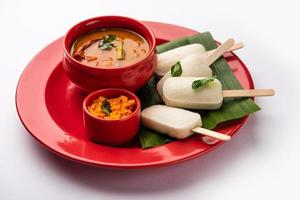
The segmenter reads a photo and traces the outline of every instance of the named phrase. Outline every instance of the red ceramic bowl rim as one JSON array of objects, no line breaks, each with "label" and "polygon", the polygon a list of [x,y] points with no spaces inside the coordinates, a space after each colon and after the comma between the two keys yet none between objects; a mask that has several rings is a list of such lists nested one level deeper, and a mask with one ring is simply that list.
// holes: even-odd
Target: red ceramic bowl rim
[{"label": "red ceramic bowl rim", "polygon": [[[67,32],[63,39],[63,48],[66,55],[66,56],[74,62],[78,64],[82,67],[95,69],[110,70],[115,70],[133,67],[149,58],[150,55],[152,54],[156,47],[156,41],[155,36],[153,32],[147,25],[142,22],[132,18],[122,16],[112,15],[109,15],[105,16],[100,16],[84,20],[72,26]],[[117,67],[116,66],[106,67],[97,66],[97,67],[87,65],[83,64],[77,60],[72,57],[67,49],[68,49],[66,43],[66,39],[74,29],[77,26],[81,26],[90,22],[102,18],[120,18],[132,21],[144,27],[149,33],[150,37],[145,37],[144,35],[138,34],[140,35],[146,39],[149,45],[150,49],[146,56],[142,59],[138,61],[131,64],[121,66]],[[150,44],[148,40],[152,40],[152,47]]]},{"label": "red ceramic bowl rim", "polygon": [[[91,117],[101,122],[105,121],[106,122],[110,121],[114,122],[119,121],[124,121],[129,119],[136,115],[139,111],[141,107],[141,104],[139,98],[133,93],[127,90],[115,88],[105,88],[107,89],[103,89],[95,91],[91,93],[87,96],[85,97],[82,106],[83,104],[83,109],[85,113],[86,113]],[[136,102],[136,107],[134,111],[130,115],[120,119],[105,119],[99,118],[91,114],[87,109],[87,101],[91,99],[91,97],[97,94],[98,95],[102,95],[100,94],[108,91],[117,91],[115,92],[120,94],[118,95],[124,95],[128,97],[129,98],[127,95],[129,95],[133,97]]]}]

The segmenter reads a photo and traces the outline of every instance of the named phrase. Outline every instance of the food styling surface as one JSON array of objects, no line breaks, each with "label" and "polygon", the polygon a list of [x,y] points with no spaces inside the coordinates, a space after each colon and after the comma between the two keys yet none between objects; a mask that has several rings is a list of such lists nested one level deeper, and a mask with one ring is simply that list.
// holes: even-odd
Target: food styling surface
[{"label": "food styling surface", "polygon": [[[91,1],[85,6],[82,2],[42,1],[4,1],[0,2],[0,21],[4,28],[0,33],[2,40],[1,56],[3,56],[0,77],[2,93],[0,103],[1,108],[0,121],[2,139],[0,141],[0,199],[14,200],[19,199],[79,199],[122,199],[126,200],[145,199],[179,200],[183,198],[196,199],[238,199],[297,199],[300,160],[298,154],[300,150],[298,129],[299,119],[299,92],[300,88],[298,83],[299,63],[297,40],[300,32],[297,22],[299,15],[297,2],[292,0],[272,2],[264,1],[240,1],[232,0],[216,3],[212,1],[203,2],[197,1],[179,2],[166,0],[158,2],[124,1]],[[96,168],[60,158],[46,149],[31,137],[20,121],[15,108],[15,92],[19,78],[25,67],[34,56],[54,40],[64,35],[69,27],[81,20],[92,17],[113,14],[127,16],[142,20],[148,20],[176,24],[202,32],[209,30],[215,39],[222,42],[231,37],[245,43],[245,47],[234,53],[244,62],[252,77],[256,88],[274,88],[277,92],[275,98],[256,98],[255,102],[262,110],[250,116],[245,125],[233,136],[231,141],[198,158],[172,166],[139,170],[121,170]],[[60,141],[53,142],[57,147],[68,149],[68,153],[80,152],[86,156],[91,146],[81,141],[85,136],[82,124],[80,105],[84,95],[70,83],[63,73],[61,62],[55,62],[51,69],[45,63],[53,61],[53,53],[36,55],[41,58],[36,64],[39,72],[32,76],[28,76],[25,82],[47,76],[48,84],[46,94],[44,86],[37,84],[27,88],[32,91],[37,101],[44,102],[48,98],[47,109],[39,109],[40,104],[29,102],[32,106],[27,108],[28,112],[45,114],[28,120],[32,122],[45,122],[52,126],[62,123],[57,129],[62,136]],[[118,154],[122,155],[124,149],[139,149],[146,158],[150,151],[158,160],[165,155],[180,157],[182,152],[190,149],[182,147],[191,141],[187,139],[144,150],[137,143],[130,147],[120,148]],[[246,72],[241,68],[232,68],[240,62],[227,55],[226,59],[238,80],[244,88],[251,88],[251,83],[240,76]],[[171,40],[175,40],[179,36],[186,33],[182,30],[169,32],[159,27],[152,28],[161,31],[159,44]],[[48,47],[62,57],[62,50],[57,50],[55,46],[61,45],[62,40],[58,40]],[[46,142],[57,136],[49,133],[49,127],[42,127]],[[105,150],[101,149],[95,158],[101,158],[104,154]],[[194,140],[191,144],[195,149],[202,146]],[[170,151],[167,147],[174,144],[181,143]],[[114,152],[109,150],[109,158],[114,160]],[[66,116],[52,116],[64,112]]]}]

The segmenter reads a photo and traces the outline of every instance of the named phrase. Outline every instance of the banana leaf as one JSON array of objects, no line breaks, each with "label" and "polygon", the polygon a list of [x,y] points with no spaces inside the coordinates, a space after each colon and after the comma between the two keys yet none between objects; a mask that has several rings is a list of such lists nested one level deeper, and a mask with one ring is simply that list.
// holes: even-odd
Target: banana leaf
[{"label": "banana leaf", "polygon": [[[251,98],[241,98],[237,99],[231,98],[225,98],[221,109],[208,111],[195,110],[193,111],[201,113],[202,119],[203,127],[209,129],[213,129],[219,124],[223,122],[232,120],[240,118],[248,115],[261,109],[255,104]],[[158,54],[178,47],[190,44],[197,43],[203,44],[207,51],[214,49],[218,46],[217,45],[211,34],[209,32],[205,32],[191,36],[182,38],[157,46],[157,50]],[[225,59],[222,57],[215,62],[210,66],[212,70],[214,75],[221,81],[223,89],[242,89],[242,86],[232,72]],[[152,130],[143,127],[140,129],[139,134],[140,143],[142,148],[148,148],[164,144],[171,141],[169,137],[158,133]],[[157,104],[161,104],[162,102],[157,93],[155,85],[157,81],[155,77],[151,77],[153,78],[140,90],[138,94],[141,100],[142,104],[142,108]]]}]

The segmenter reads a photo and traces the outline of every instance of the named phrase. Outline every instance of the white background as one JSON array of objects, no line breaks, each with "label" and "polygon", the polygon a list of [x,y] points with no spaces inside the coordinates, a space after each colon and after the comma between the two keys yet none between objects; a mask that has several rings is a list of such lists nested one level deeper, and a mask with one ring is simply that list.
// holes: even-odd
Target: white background
[{"label": "white background", "polygon": [[[300,16],[297,1],[287,0],[278,2],[272,1],[251,0],[245,1],[237,0],[217,1],[141,1],[119,1],[115,0],[95,1],[61,1],[57,0],[39,1],[24,1],[0,0],[0,55],[1,59],[0,110],[1,129],[0,148],[0,200],[39,199],[73,200],[82,199],[164,199],[227,199],[299,199],[300,160],[299,105],[299,83],[300,63],[299,38],[300,34],[299,23]],[[17,81],[22,71],[30,60],[40,49],[65,33],[70,26],[86,18],[110,14],[123,15],[143,20],[159,21],[181,25],[201,31],[210,30],[216,39],[223,41],[229,37],[245,42],[246,47],[237,53],[249,68],[257,88],[274,88],[277,93],[274,98],[257,98],[257,102],[263,110],[251,116],[248,122],[229,143],[200,158],[170,167],[133,171],[120,171],[83,166],[57,157],[43,148],[28,134],[19,121],[15,107],[14,98]]]}]

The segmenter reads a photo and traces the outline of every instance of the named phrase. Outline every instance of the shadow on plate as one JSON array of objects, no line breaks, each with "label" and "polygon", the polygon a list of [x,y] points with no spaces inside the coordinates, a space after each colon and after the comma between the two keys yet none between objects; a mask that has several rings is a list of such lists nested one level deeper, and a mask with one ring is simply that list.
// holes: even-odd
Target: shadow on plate
[{"label": "shadow on plate", "polygon": [[124,193],[134,193],[134,195],[174,190],[179,190],[183,188],[188,187],[196,183],[205,184],[206,180],[213,179],[217,181],[232,165],[236,165],[243,153],[257,145],[261,145],[255,139],[256,132],[255,128],[259,124],[259,120],[253,115],[245,125],[228,144],[225,144],[211,152],[203,156],[190,161],[185,162],[175,165],[163,167],[133,170],[121,170],[98,168],[77,163],[61,158],[50,152],[28,136],[28,145],[35,153],[35,157],[45,163],[56,172],[58,176],[62,176],[70,180],[73,184],[77,184],[90,190],[109,193],[113,192]]}]

